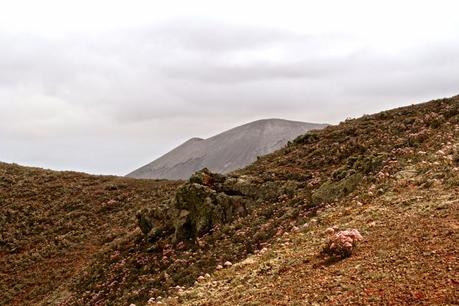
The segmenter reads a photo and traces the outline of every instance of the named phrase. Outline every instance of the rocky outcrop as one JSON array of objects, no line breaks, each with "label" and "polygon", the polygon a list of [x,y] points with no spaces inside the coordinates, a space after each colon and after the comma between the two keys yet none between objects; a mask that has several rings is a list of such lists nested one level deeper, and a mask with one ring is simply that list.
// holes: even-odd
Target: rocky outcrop
[{"label": "rocky outcrop", "polygon": [[173,233],[175,243],[184,242],[194,242],[200,237],[210,232],[215,228],[232,222],[237,218],[246,216],[258,205],[268,202],[274,202],[282,198],[292,198],[296,193],[305,191],[299,187],[299,182],[290,180],[282,181],[263,181],[258,178],[246,175],[234,176],[228,176],[212,172],[205,168],[195,173],[185,184],[178,188],[173,201],[139,212],[137,216],[139,227],[151,242],[166,234]]},{"label": "rocky outcrop", "polygon": [[138,226],[141,230],[144,235],[148,235],[154,226],[148,214],[147,215],[148,210],[147,209],[143,209],[139,211],[138,211],[136,215],[137,220],[138,222]]},{"label": "rocky outcrop", "polygon": [[[251,201],[246,195],[238,190],[231,189],[227,184],[228,178],[222,175],[211,173],[208,169],[204,169],[194,174],[187,183],[180,188],[177,192],[174,204],[175,217],[173,220],[175,231],[175,241],[193,241],[198,237],[203,235],[211,231],[213,227],[231,222],[235,217],[247,215]],[[246,189],[249,193],[250,188]]]},{"label": "rocky outcrop", "polygon": [[213,227],[219,226],[225,224],[230,223],[237,218],[245,216],[258,204],[267,201],[276,200],[281,196],[291,197],[294,192],[298,191],[298,182],[290,181],[284,181],[278,182],[268,181],[264,182],[252,176],[227,176],[210,172],[207,168],[195,173],[188,182],[178,189],[173,206],[174,215],[173,220],[175,232],[175,241],[193,241],[197,238],[211,231]]}]

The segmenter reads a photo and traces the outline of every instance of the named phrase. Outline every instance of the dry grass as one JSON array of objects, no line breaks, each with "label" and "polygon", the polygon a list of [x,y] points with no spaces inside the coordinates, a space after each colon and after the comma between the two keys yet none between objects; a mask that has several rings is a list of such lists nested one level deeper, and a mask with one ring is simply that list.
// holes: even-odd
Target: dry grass
[{"label": "dry grass", "polygon": [[[458,267],[457,248],[459,171],[456,159],[459,135],[459,97],[454,97],[355,119],[300,137],[285,148],[262,158],[252,165],[231,175],[248,183],[244,200],[250,204],[249,214],[230,223],[216,226],[194,245],[173,244],[173,232],[164,232],[156,241],[146,241],[136,227],[135,212],[138,208],[161,206],[167,208],[172,204],[178,183],[135,180],[111,177],[98,177],[74,173],[59,173],[4,164],[0,165],[0,200],[2,235],[0,243],[0,300],[6,304],[117,305],[145,305],[150,298],[171,297],[163,301],[170,304],[213,305],[258,305],[277,304],[281,305],[406,304],[457,304]],[[334,262],[318,255],[325,242],[324,230],[330,226],[359,229],[364,238],[351,257]],[[210,280],[190,289],[200,275],[211,274],[226,261],[239,263],[214,275]]]},{"label": "dry grass", "polygon": [[70,282],[93,258],[100,251],[135,229],[135,212],[142,207],[156,203],[172,196],[178,183],[127,179],[115,177],[95,176],[71,172],[59,172],[0,163],[0,304],[11,305],[30,305],[43,300],[47,295]]},{"label": "dry grass", "polygon": [[[304,232],[290,232],[264,254],[252,256],[244,262],[222,272],[217,272],[205,283],[162,302],[172,305],[390,305],[455,305],[459,300],[459,272],[457,243],[459,239],[459,200],[455,191],[439,187],[428,191],[406,190],[392,195],[377,197],[361,206],[333,207],[320,214],[318,224],[311,226]],[[351,257],[334,262],[318,256],[325,241],[325,229],[329,226],[360,228],[365,238]]]}]

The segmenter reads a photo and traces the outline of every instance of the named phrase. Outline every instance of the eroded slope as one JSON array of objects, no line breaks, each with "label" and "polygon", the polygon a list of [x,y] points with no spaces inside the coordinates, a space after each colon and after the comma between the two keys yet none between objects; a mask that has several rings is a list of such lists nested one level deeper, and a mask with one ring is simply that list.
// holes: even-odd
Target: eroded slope
[{"label": "eroded slope", "polygon": [[9,164],[0,163],[0,304],[9,305],[33,305],[45,299],[56,291],[65,296],[66,292],[66,284],[82,270],[98,252],[114,244],[135,229],[135,213],[138,209],[158,203],[163,199],[171,197],[178,183],[128,179],[105,176],[94,176],[72,172],[58,172]]},{"label": "eroded slope", "polygon": [[[151,204],[143,214],[144,220],[152,220],[152,230],[145,238],[132,219],[118,230],[120,238],[98,252],[90,265],[84,267],[83,273],[42,301],[49,303],[59,301],[65,305],[143,305],[159,296],[171,298],[162,302],[207,305],[221,304],[223,298],[229,304],[346,304],[359,303],[418,304],[453,303],[457,298],[457,200],[459,181],[459,98],[455,97],[384,112],[352,120],[301,136],[281,150],[262,158],[247,168],[223,177],[203,172],[199,173],[188,182]],[[323,232],[327,226],[357,227],[366,238],[352,257],[331,264],[317,256],[324,239]],[[247,259],[243,264],[216,274],[213,280],[190,290],[200,276],[213,272],[227,261],[234,263]],[[141,200],[146,194],[140,194],[136,199]],[[253,256],[263,250],[263,256]],[[89,195],[97,194],[96,190],[91,190]]]}]

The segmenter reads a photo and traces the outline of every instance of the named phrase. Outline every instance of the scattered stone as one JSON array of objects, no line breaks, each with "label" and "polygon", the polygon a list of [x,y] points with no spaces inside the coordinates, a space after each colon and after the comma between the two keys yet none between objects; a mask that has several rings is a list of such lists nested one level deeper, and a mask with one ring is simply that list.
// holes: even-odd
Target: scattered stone
[{"label": "scattered stone", "polygon": [[149,234],[153,227],[153,225],[152,221],[149,216],[149,213],[147,209],[143,209],[139,211],[138,211],[136,215],[138,223],[138,227],[141,229],[142,233],[146,236]]},{"label": "scattered stone", "polygon": [[233,265],[230,261],[226,261],[224,264],[225,267],[231,267]]}]

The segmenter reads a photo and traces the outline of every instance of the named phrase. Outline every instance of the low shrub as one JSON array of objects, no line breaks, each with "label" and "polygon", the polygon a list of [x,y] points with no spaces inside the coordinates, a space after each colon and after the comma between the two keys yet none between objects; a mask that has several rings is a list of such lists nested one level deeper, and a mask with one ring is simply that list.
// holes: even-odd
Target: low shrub
[{"label": "low shrub", "polygon": [[356,242],[363,240],[363,238],[357,229],[350,229],[341,231],[337,231],[333,228],[329,228],[325,231],[329,236],[328,240],[321,253],[330,257],[345,258],[351,256],[353,251],[358,243]]}]

